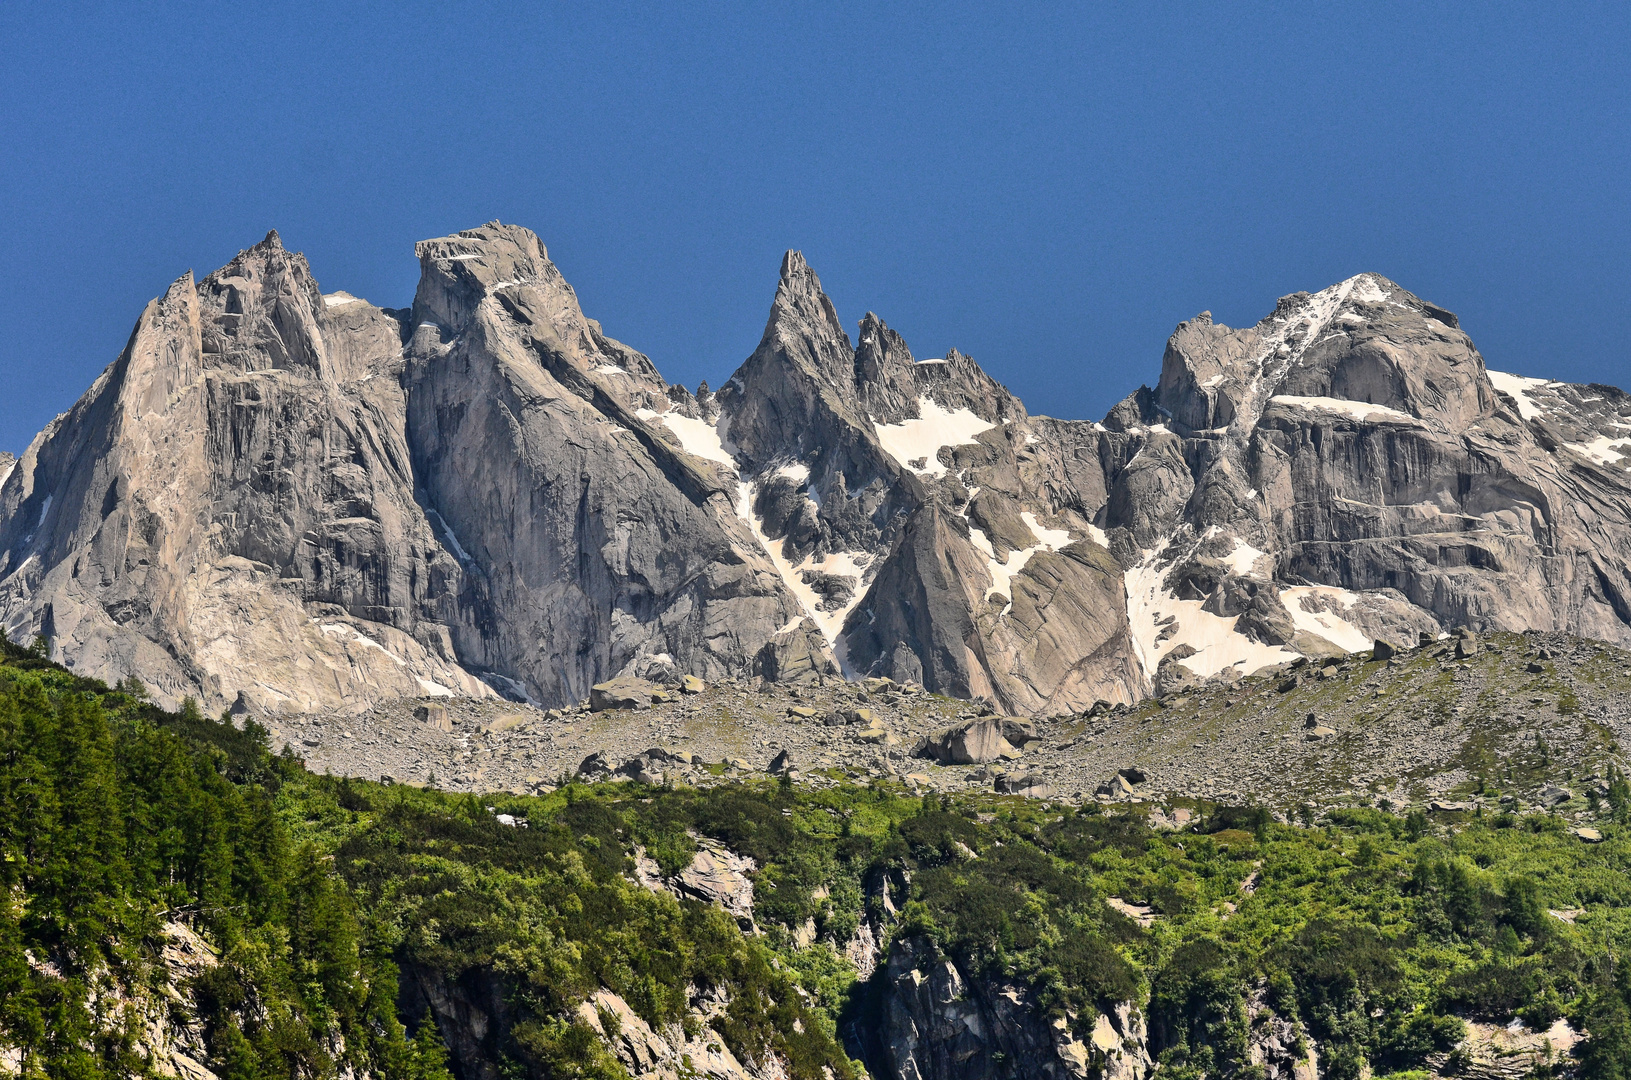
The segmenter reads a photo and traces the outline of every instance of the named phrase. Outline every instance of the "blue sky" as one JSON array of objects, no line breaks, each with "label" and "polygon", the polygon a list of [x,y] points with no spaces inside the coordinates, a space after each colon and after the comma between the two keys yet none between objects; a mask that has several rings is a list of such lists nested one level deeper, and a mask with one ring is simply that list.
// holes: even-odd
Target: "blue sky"
[{"label": "blue sky", "polygon": [[1627,315],[1631,313],[1631,5],[1392,4],[1200,5],[652,5],[348,4],[7,4],[0,23],[0,447],[18,451],[117,355],[144,303],[189,267],[206,274],[273,227],[309,258],[320,283],[392,307],[410,302],[417,274],[412,242],[497,218],[533,227],[606,332],[648,353],[673,382],[722,381],[758,342],[784,248],[802,248],[849,326],[873,309],[923,357],[962,348],[1041,413],[1095,418],[1142,381],[1153,383],[1173,324],[1205,308],[1232,326],[1256,322],[1281,295],[1373,270],[1458,313],[1493,368],[1627,385]]}]

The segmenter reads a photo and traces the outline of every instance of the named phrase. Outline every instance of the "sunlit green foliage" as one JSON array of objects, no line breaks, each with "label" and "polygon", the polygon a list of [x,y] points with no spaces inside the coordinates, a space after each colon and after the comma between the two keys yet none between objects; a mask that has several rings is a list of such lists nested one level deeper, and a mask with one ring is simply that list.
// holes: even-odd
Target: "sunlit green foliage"
[{"label": "sunlit green foliage", "polygon": [[[1547,1026],[1561,1017],[1592,1032],[1579,1064],[1585,1080],[1631,1080],[1631,877],[1631,784],[1611,775],[1600,844],[1584,844],[1546,814],[1455,821],[1353,808],[1289,826],[1254,808],[1202,806],[1184,831],[1153,830],[1140,807],[1073,808],[991,795],[920,798],[885,784],[817,790],[769,781],[700,789],[571,784],[544,797],[468,796],[314,776],[267,745],[265,729],[156,708],[134,681],[113,689],[73,676],[29,649],[0,645],[0,1044],[20,1050],[28,1076],[87,1077],[141,1074],[134,1036],[94,1009],[110,987],[151,987],[165,923],[187,922],[219,947],[221,963],[188,985],[222,1077],[370,1075],[403,1080],[448,1078],[447,1047],[423,1006],[423,987],[487,988],[501,999],[506,1020],[487,1029],[481,1051],[514,1077],[625,1075],[582,1010],[597,990],[616,992],[645,1023],[699,1034],[690,993],[717,990],[731,1005],[711,1020],[713,1035],[744,1059],[782,1058],[795,1078],[859,1075],[840,1044],[878,1001],[840,956],[865,920],[958,962],[970,974],[1026,982],[1038,1007],[1087,1033],[1099,1013],[1131,1000],[1144,1012],[1164,1076],[1250,1077],[1248,999],[1296,1022],[1319,1046],[1325,1076],[1406,1075],[1455,1046],[1468,1019]],[[756,860],[755,936],[720,910],[647,889],[633,878],[637,853],[672,875],[688,864],[704,837]],[[1117,911],[1130,904],[1155,916],[1147,928]]]}]

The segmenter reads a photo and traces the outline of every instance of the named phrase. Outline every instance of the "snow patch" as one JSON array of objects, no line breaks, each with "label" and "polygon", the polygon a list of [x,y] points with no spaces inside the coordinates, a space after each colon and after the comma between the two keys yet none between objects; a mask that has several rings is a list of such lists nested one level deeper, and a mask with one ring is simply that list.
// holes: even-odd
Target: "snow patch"
[{"label": "snow patch", "polygon": [[1239,616],[1221,617],[1203,610],[1203,601],[1179,599],[1163,586],[1163,576],[1172,563],[1160,561],[1161,548],[1147,552],[1143,561],[1125,574],[1128,614],[1137,656],[1147,675],[1153,677],[1163,657],[1182,643],[1196,650],[1195,655],[1177,661],[1203,679],[1231,667],[1239,668],[1242,674],[1296,658],[1299,654],[1286,649],[1257,642],[1234,630]]},{"label": "snow patch", "polygon": [[1316,396],[1276,395],[1270,399],[1271,404],[1344,414],[1362,421],[1378,418],[1413,423],[1418,422],[1410,414],[1388,407],[1365,402]]},{"label": "snow patch", "polygon": [[[745,481],[738,484],[737,511],[765,551],[784,583],[803,609],[807,618],[820,630],[841,666],[845,666],[840,638],[844,621],[864,594],[862,575],[871,557],[865,552],[842,552],[829,554],[820,560],[811,557],[794,566],[783,553],[783,541],[769,539],[753,510],[754,484]],[[836,609],[821,610],[822,596],[802,578],[807,571],[854,579],[855,585],[848,601]],[[796,621],[778,632],[786,633],[796,625]]]},{"label": "snow patch", "polygon": [[628,375],[627,370],[618,365],[610,364],[602,364],[594,369],[595,373],[606,374]]},{"label": "snow patch", "polygon": [[334,308],[356,303],[366,303],[362,299],[343,292],[338,292],[323,296],[323,301],[326,308]]},{"label": "snow patch", "polygon": [[426,696],[435,697],[452,697],[456,696],[452,690],[433,681],[416,676],[416,680]]},{"label": "snow patch", "polygon": [[[943,410],[932,398],[925,396],[918,399],[919,417],[888,425],[874,423],[875,432],[885,450],[903,466],[920,475],[941,476],[948,470],[938,459],[938,452],[945,446],[976,444],[975,436],[997,426],[985,420],[966,408],[950,411]],[[921,469],[909,463],[921,458],[927,460]]]},{"label": "snow patch", "polygon": [[1242,540],[1236,538],[1235,547],[1231,553],[1223,559],[1224,563],[1230,567],[1232,573],[1238,576],[1249,576],[1258,560],[1267,554]]},{"label": "snow patch", "polygon": [[1303,608],[1303,599],[1316,597],[1329,601],[1335,601],[1344,610],[1352,607],[1361,598],[1353,592],[1330,586],[1296,586],[1280,591],[1280,601],[1289,613],[1297,629],[1322,637],[1347,652],[1359,652],[1373,647],[1373,640],[1337,613],[1328,610],[1312,611]]},{"label": "snow patch", "polygon": [[407,662],[375,640],[346,624],[320,624],[320,630],[326,635],[346,640],[349,634],[349,639],[366,648],[376,649],[399,666],[407,666]]},{"label": "snow patch", "polygon": [[[725,444],[717,425],[703,420],[684,416],[674,412],[661,413],[660,419],[676,436],[685,450],[697,457],[722,464],[734,470],[738,466]],[[644,416],[650,410],[641,410],[640,415]]]},{"label": "snow patch", "polygon": [[776,470],[776,474],[800,484],[807,483],[810,475],[808,466],[799,462],[795,462],[783,466]]},{"label": "snow patch", "polygon": [[[532,697],[524,684],[512,678],[493,672],[482,673],[480,678],[496,690],[500,690],[502,697],[502,688],[497,684],[502,683],[514,697],[529,705],[540,704]],[[421,688],[429,682],[421,679]],[[433,686],[438,684],[428,683]],[[440,696],[433,693],[432,696]]]},{"label": "snow patch", "polygon": [[1521,419],[1528,421],[1541,415],[1546,409],[1535,399],[1529,395],[1531,391],[1545,387],[1551,384],[1550,380],[1526,377],[1486,369],[1486,373],[1495,388],[1513,398],[1516,403]]},{"label": "snow patch", "polygon": [[483,255],[477,254],[457,254],[449,256],[442,256],[448,261],[459,261],[457,262],[477,260],[481,259]]},{"label": "snow patch", "polygon": [[941,365],[947,362],[945,358],[928,358],[915,361],[915,366],[932,365]]},{"label": "snow patch", "polygon": [[1351,279],[1346,283],[1350,286],[1349,295],[1356,300],[1369,303],[1380,303],[1387,300],[1392,294],[1388,291],[1381,289],[1372,275],[1363,274]]},{"label": "snow patch", "polygon": [[1629,445],[1626,439],[1600,436],[1588,443],[1569,443],[1564,445],[1602,465],[1617,465],[1624,459],[1631,456],[1627,451],[1615,448]]},{"label": "snow patch", "polygon": [[468,553],[463,547],[449,525],[436,509],[428,509],[428,515],[434,517],[436,522],[440,527],[445,539],[461,563],[468,563],[472,561]]},{"label": "snow patch", "polygon": [[1021,518],[1038,542],[1024,549],[1009,550],[1006,562],[997,561],[993,545],[985,533],[977,527],[970,527],[970,542],[985,554],[992,581],[985,594],[987,600],[998,594],[1008,597],[1008,603],[1001,613],[1005,615],[1012,609],[1012,582],[1022,571],[1033,555],[1040,550],[1057,550],[1072,542],[1068,530],[1047,528],[1040,525],[1032,513],[1027,511],[1021,513]]},{"label": "snow patch", "polygon": [[1250,379],[1247,398],[1237,410],[1229,427],[1240,429],[1254,426],[1259,418],[1261,395],[1265,387],[1273,387],[1281,376],[1293,366],[1311,346],[1322,340],[1341,307],[1350,297],[1367,302],[1382,302],[1391,294],[1381,289],[1372,275],[1362,274],[1331,286],[1309,297],[1298,307],[1283,315],[1274,315],[1259,324],[1263,337],[1263,351],[1255,358],[1256,371]]},{"label": "snow patch", "polygon": [[1021,513],[1021,518],[1038,541],[1040,546],[1046,547],[1050,550],[1058,550],[1072,542],[1069,531],[1064,529],[1049,529],[1039,524],[1035,516],[1029,510]]}]

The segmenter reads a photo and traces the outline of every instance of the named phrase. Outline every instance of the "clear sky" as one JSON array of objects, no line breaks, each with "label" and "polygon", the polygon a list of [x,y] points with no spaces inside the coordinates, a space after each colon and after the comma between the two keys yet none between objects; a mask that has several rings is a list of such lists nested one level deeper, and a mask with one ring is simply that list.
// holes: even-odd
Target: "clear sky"
[{"label": "clear sky", "polygon": [[412,242],[497,218],[533,227],[606,332],[649,354],[671,381],[720,383],[758,343],[784,248],[802,248],[850,328],[869,309],[899,330],[919,357],[968,351],[1039,413],[1095,418],[1141,382],[1155,382],[1165,340],[1177,322],[1207,308],[1231,326],[1255,323],[1281,295],[1373,270],[1458,313],[1492,367],[1528,374],[1630,385],[1626,328],[1631,310],[1631,4],[1187,4],[349,4],[318,4],[8,4],[0,19],[0,447],[18,451],[117,355],[144,303],[188,268],[207,274],[274,227],[309,258],[319,282],[391,307],[409,303],[417,276]]}]

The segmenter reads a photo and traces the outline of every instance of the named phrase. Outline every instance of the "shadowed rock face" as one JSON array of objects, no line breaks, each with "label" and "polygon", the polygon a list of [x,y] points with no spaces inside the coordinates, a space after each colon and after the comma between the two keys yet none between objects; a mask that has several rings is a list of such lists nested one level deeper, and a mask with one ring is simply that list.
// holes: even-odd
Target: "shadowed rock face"
[{"label": "shadowed rock face", "polygon": [[1285,299],[1256,327],[1230,330],[1203,314],[1174,331],[1156,388],[1139,388],[1098,424],[1034,416],[964,354],[917,360],[900,336],[869,312],[853,344],[803,256],[787,254],[761,344],[717,394],[668,385],[648,358],[603,334],[529,230],[493,223],[417,245],[422,280],[410,311],[384,310],[341,292],[322,296],[304,260],[270,236],[200,283],[185,275],[145,310],[125,350],[75,406],[42,431],[0,486],[0,614],[14,639],[41,633],[80,671],[112,680],[136,674],[171,703],[185,695],[262,710],[354,708],[401,696],[501,693],[550,705],[584,699],[593,684],[621,675],[756,675],[794,681],[881,674],[1026,714],[1062,713],[1307,654],[1323,655],[1463,624],[1486,629],[1555,628],[1624,643],[1631,639],[1629,399],[1619,391],[1492,375],[1454,317],[1374,274]]},{"label": "shadowed rock face", "polygon": [[872,982],[877,1003],[861,1022],[864,1058],[875,1075],[903,1080],[987,1080],[1015,1076],[1062,1080],[1099,1076],[1107,1080],[1144,1080],[1155,1071],[1143,1018],[1132,1002],[1121,1003],[1102,1014],[1087,1039],[1072,1031],[1075,1016],[1047,1018],[1033,1005],[1031,987],[969,975],[955,959],[941,955],[924,939],[906,939],[891,945],[886,967]]}]

